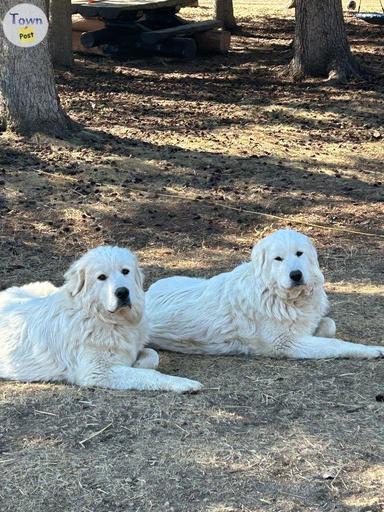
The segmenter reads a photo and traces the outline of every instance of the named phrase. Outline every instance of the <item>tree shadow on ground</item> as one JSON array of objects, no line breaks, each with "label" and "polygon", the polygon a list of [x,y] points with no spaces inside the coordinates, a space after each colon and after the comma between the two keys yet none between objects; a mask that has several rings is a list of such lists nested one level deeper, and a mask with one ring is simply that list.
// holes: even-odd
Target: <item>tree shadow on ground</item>
[{"label": "tree shadow on ground", "polygon": [[[86,145],[98,162],[97,166],[91,164],[80,171],[67,162],[61,161],[60,154],[53,165],[42,162],[32,152],[28,156],[35,165],[23,166],[21,161],[17,174],[10,181],[5,173],[5,188],[2,194],[4,234],[2,240],[2,253],[7,262],[2,269],[2,287],[10,285],[16,274],[19,280],[30,280],[37,270],[39,279],[46,279],[38,260],[43,256],[51,260],[47,276],[51,278],[57,266],[62,271],[79,251],[98,241],[105,243],[120,243],[144,250],[148,244],[165,242],[184,251],[186,247],[199,248],[203,243],[234,251],[237,245],[233,238],[227,238],[228,232],[234,236],[261,230],[275,219],[274,215],[280,216],[282,222],[290,223],[290,217],[318,208],[332,208],[332,201],[353,206],[353,210],[343,214],[337,221],[358,228],[360,223],[365,221],[356,206],[364,208],[368,197],[372,204],[383,202],[380,186],[359,179],[324,173],[310,172],[310,161],[289,159],[283,161],[271,155],[242,157],[227,155],[217,152],[192,150],[167,144],[162,145],[96,132],[83,138],[67,142],[73,146]],[[377,164],[360,157],[355,158],[355,168],[369,168]],[[372,220],[371,230],[380,232],[380,218]],[[333,164],[323,164],[323,168],[333,171]],[[108,145],[108,158],[104,161],[105,145]],[[153,161],[162,162],[162,173]],[[90,235],[80,236],[81,230],[85,230]],[[334,200],[329,199],[330,188],[333,192]],[[253,215],[242,210],[261,212]],[[176,195],[175,199],[166,194]]]},{"label": "tree shadow on ground", "polygon": [[[257,186],[277,186],[276,192],[282,192],[286,189],[293,193],[297,189],[307,194],[314,191],[327,193],[331,188],[336,195],[344,196],[346,200],[364,200],[369,194],[370,200],[382,202],[381,187],[364,181],[356,177],[337,176],[329,174],[315,174],[307,169],[314,161],[302,159],[287,158],[283,160],[271,154],[252,154],[248,156],[234,156],[219,152],[187,149],[176,145],[151,143],[101,132],[94,132],[87,130],[84,134],[87,144],[103,155],[103,142],[113,145],[113,153],[122,157],[126,156],[129,149],[129,160],[134,159],[150,161],[155,160],[163,162],[164,167],[161,174],[154,174],[150,164],[139,169],[135,168],[125,184],[128,190],[131,184],[137,184],[137,189],[145,188],[145,183],[151,183],[153,191],[169,184],[208,192],[213,199],[212,192],[232,192],[237,185],[240,189],[248,188],[251,183]],[[338,171],[374,167],[381,163],[359,156],[351,156],[352,165],[321,162],[321,167],[330,170]],[[177,165],[183,167],[183,172],[176,172],[172,166],[173,160],[177,161]],[[85,140],[71,139],[74,144],[83,144]],[[239,206],[247,208],[252,205],[246,201]],[[92,143],[93,134],[98,139]]]},{"label": "tree shadow on ground", "polygon": [[[69,94],[68,107],[75,112],[82,110],[84,123],[96,109],[105,110],[100,119],[104,125],[112,120],[146,130],[156,125],[156,129],[177,131],[213,129],[218,126],[235,126],[254,122],[267,125],[280,122],[298,129],[315,130],[312,136],[321,140],[327,135],[337,142],[349,140],[358,142],[372,139],[370,130],[381,126],[381,111],[373,112],[370,106],[373,95],[381,94],[382,77],[363,82],[354,82],[337,91],[322,80],[312,80],[309,87],[307,82],[294,84],[281,75],[282,66],[288,63],[292,52],[283,50],[277,38],[277,49],[270,42],[260,41],[261,45],[248,44],[249,38],[240,38],[233,47],[233,52],[227,56],[202,59],[192,63],[159,63],[148,61],[123,65],[108,60],[92,61],[92,65],[82,63],[78,65],[75,75],[61,74],[59,79]],[[318,115],[328,114],[328,118],[321,121],[301,118],[299,110],[303,109],[315,109]],[[281,31],[288,30],[289,20],[274,18],[272,23],[282,24]],[[350,93],[351,89],[363,95],[361,101],[351,102]],[[268,111],[274,105],[292,110],[281,114]],[[91,97],[84,99],[84,95],[96,79],[98,83]],[[224,112],[218,108],[224,105],[231,105],[231,109]],[[201,105],[201,110],[191,107],[190,102]],[[271,33],[269,27],[263,27],[264,31]],[[330,118],[329,114],[335,114],[335,119]],[[127,113],[127,102],[131,107]]]}]

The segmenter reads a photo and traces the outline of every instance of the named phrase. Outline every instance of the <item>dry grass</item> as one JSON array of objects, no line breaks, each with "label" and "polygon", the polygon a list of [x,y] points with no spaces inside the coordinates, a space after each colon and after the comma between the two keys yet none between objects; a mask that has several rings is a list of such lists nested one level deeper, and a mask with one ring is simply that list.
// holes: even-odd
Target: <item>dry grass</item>
[{"label": "dry grass", "polygon": [[[294,220],[336,225],[368,232],[383,233],[383,81],[379,79],[338,89],[314,80],[295,85],[281,79],[279,73],[288,60],[293,18],[281,2],[238,1],[234,3],[245,33],[234,38],[231,55],[185,63],[162,61],[122,63],[78,57],[75,72],[58,74],[60,97],[70,116],[87,125],[89,130],[68,141],[36,136],[32,141],[4,135],[0,139],[0,256],[1,286],[48,278],[59,284],[70,261],[87,248],[102,243],[116,243],[136,249],[150,281],[173,272],[208,276],[231,267],[248,257],[252,243],[279,226],[294,225]],[[80,389],[66,385],[0,383],[0,508],[2,512],[92,511],[257,512],[337,511],[348,512],[383,512],[383,433],[384,406],[374,398],[384,391],[383,362],[343,361],[294,362],[238,358],[188,357],[163,353],[161,359],[161,370],[202,380],[207,388],[196,396]],[[301,226],[302,230],[316,239],[340,336],[369,343],[383,343],[384,315],[383,240]],[[383,30],[350,21],[348,28],[354,51],[368,63],[382,69]],[[280,221],[205,204],[211,202],[282,216]],[[186,16],[208,18],[211,5],[203,1],[200,9],[188,9]],[[171,199],[158,194],[176,194],[193,201]],[[377,9],[373,1],[364,3],[364,9]]]}]

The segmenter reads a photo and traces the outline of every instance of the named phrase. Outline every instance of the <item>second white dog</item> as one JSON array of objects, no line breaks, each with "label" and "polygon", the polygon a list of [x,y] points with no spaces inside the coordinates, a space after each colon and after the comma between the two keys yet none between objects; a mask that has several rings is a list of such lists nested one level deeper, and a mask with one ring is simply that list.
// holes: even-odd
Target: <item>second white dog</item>
[{"label": "second white dog", "polygon": [[146,295],[150,334],[150,345],[159,348],[187,353],[236,354],[264,355],[274,357],[303,358],[375,358],[384,356],[384,346],[370,346],[342,341],[334,338],[336,329],[334,321],[324,316],[328,309],[328,301],[323,286],[324,279],[319,267],[316,251],[309,238],[302,234],[289,230],[280,230],[262,240],[253,248],[251,262],[240,265],[231,272],[219,274],[208,280],[177,276],[160,280],[150,287]]},{"label": "second white dog", "polygon": [[116,389],[165,390],[180,392],[196,391],[201,388],[201,383],[191,380],[162,374],[154,370],[158,364],[158,355],[154,350],[143,348],[147,338],[147,326],[144,309],[143,277],[134,254],[128,250],[116,247],[100,247],[90,251],[72,265],[65,275],[66,283],[58,289],[50,283],[34,283],[21,287],[12,287],[0,293],[0,378],[24,381],[65,381],[82,386],[98,386]]}]

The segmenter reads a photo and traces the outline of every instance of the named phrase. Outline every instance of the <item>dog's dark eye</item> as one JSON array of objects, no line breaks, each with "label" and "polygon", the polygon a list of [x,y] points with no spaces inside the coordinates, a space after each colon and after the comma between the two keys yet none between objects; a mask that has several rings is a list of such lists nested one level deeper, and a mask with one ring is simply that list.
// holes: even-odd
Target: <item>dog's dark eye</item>
[{"label": "dog's dark eye", "polygon": [[303,252],[301,251],[297,251],[296,254],[297,258],[298,257],[302,256]]},{"label": "dog's dark eye", "polygon": [[124,269],[126,268],[122,269],[122,271],[121,271],[123,275],[125,275],[129,274],[130,270],[129,272],[129,269]]},{"label": "dog's dark eye", "polygon": [[107,279],[107,276],[104,274],[102,274],[98,276],[97,279],[101,281],[103,281]]},{"label": "dog's dark eye", "polygon": [[275,260],[278,261],[283,261],[283,258],[279,257],[276,257]]}]

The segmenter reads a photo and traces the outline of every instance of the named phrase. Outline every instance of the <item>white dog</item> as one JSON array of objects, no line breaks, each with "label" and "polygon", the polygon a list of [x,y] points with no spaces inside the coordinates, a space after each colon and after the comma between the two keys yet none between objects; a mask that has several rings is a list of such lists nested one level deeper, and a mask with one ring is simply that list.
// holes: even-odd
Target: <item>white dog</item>
[{"label": "white dog", "polygon": [[150,345],[158,348],[186,353],[233,354],[263,355],[273,357],[304,358],[376,358],[384,355],[384,346],[368,346],[334,339],[336,328],[334,321],[324,316],[328,308],[328,301],[323,286],[324,279],[319,267],[316,251],[308,237],[292,230],[280,230],[267,237],[254,246],[250,263],[241,264],[231,272],[223,273],[206,280],[177,276],[160,280],[151,286],[146,295],[150,334]]},{"label": "white dog", "polygon": [[129,250],[116,247],[99,247],[88,252],[71,266],[65,275],[66,283],[58,289],[50,283],[33,283],[20,288],[12,287],[0,293],[0,378],[24,381],[65,381],[82,386],[97,386],[115,389],[168,390],[179,392],[195,391],[201,388],[201,384],[195,381],[161,374],[153,369],[158,366],[158,355],[153,349],[143,349],[147,338],[147,327],[144,309],[143,277],[135,256]]}]

